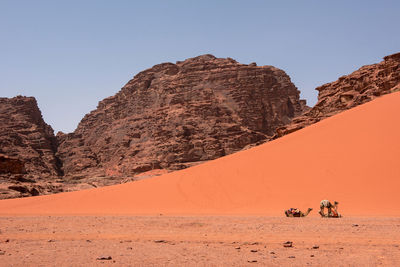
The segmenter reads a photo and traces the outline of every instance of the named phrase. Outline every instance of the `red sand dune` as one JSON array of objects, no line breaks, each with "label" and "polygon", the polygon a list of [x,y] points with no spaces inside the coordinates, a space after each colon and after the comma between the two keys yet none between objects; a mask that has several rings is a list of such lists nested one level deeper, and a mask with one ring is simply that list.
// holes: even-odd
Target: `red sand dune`
[{"label": "red sand dune", "polygon": [[[345,216],[400,216],[400,159],[400,93],[393,93],[335,116],[269,143],[197,166],[157,177],[130,183],[96,189],[61,194],[0,201],[0,215],[22,214],[61,214],[65,215],[82,214],[114,215],[155,214],[197,215],[201,214],[264,215],[283,215],[283,209],[294,207],[305,209],[309,206],[318,209],[321,198],[340,201],[339,211]],[[314,210],[313,217],[318,213]]]}]

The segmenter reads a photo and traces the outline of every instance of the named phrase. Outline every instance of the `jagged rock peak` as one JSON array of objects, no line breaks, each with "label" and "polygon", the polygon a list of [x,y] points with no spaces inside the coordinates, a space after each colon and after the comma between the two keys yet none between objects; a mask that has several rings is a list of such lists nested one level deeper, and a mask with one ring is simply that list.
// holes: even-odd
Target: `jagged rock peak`
[{"label": "jagged rock peak", "polygon": [[384,57],[384,60],[387,61],[391,60],[400,61],[400,52],[398,53],[392,54]]},{"label": "jagged rock peak", "polygon": [[[211,54],[205,54],[203,55],[198,56],[191,58],[189,58],[182,62],[202,62],[211,61],[216,59],[218,58]],[[181,63],[180,61],[179,63]],[[178,62],[177,63],[178,65]]]},{"label": "jagged rock peak", "polygon": [[294,119],[292,123],[278,129],[275,138],[292,132],[302,128],[343,111],[354,107],[372,100],[382,95],[398,91],[400,91],[400,53],[397,53],[384,57],[384,61],[376,64],[368,65],[364,66],[350,74],[340,77],[337,81],[325,84],[316,88],[318,92],[318,101],[314,107],[299,117]]}]

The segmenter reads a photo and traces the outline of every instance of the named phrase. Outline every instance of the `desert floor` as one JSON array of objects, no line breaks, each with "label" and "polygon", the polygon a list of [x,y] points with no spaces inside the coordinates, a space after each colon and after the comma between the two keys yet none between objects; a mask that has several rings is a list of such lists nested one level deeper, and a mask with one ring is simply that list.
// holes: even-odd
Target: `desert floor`
[{"label": "desert floor", "polygon": [[[0,265],[5,266],[130,266],[295,266],[315,265],[320,266],[400,266],[400,218],[379,218],[353,217],[337,219],[323,219],[315,216],[300,218],[243,216],[239,217],[223,216],[196,217],[192,216],[176,217],[178,216],[157,216],[26,216],[0,217]],[[288,241],[293,242],[293,247],[284,247],[283,244]],[[99,260],[100,257],[112,257],[108,260]]]}]

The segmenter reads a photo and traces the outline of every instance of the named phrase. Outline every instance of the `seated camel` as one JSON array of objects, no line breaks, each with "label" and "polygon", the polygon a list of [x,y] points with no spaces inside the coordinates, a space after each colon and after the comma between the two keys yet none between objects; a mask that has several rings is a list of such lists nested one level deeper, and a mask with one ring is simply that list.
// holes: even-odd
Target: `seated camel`
[{"label": "seated camel", "polygon": [[[337,210],[338,206],[339,203],[336,201],[335,200],[333,204],[328,200],[322,200],[320,203],[320,208],[319,215],[320,213],[321,217],[328,218],[338,218],[342,217],[338,212]],[[328,211],[327,214],[324,213],[325,207]]]},{"label": "seated camel", "polygon": [[308,210],[304,213],[298,209],[291,208],[285,211],[286,218],[287,217],[304,217],[308,215],[312,209],[313,208],[308,208]]},{"label": "seated camel", "polygon": [[327,218],[340,218],[343,216],[335,210],[332,210],[326,214],[324,214],[324,213],[320,211],[319,214],[322,216],[320,217]]}]

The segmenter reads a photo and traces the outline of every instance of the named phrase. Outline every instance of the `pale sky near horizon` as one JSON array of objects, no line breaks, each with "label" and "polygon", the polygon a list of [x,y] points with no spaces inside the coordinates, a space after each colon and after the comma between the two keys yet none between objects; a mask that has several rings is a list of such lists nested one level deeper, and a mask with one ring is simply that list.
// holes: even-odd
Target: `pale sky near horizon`
[{"label": "pale sky near horizon", "polygon": [[138,72],[163,62],[174,62],[203,54],[212,54],[218,57],[231,57],[242,63],[256,62],[260,65],[272,65],[285,70],[310,106],[315,104],[317,97],[316,87],[350,73],[363,65],[380,62],[384,56],[400,51],[400,32],[399,28],[400,0],[381,0],[327,1],[319,0],[301,1],[297,0],[263,1],[259,0],[247,1],[183,1],[134,1],[78,0],[60,1],[54,0],[42,1],[0,0],[0,97],[12,97],[18,95],[35,96],[45,120],[56,131],[72,132],[85,114],[96,108],[98,101],[114,94]]}]

